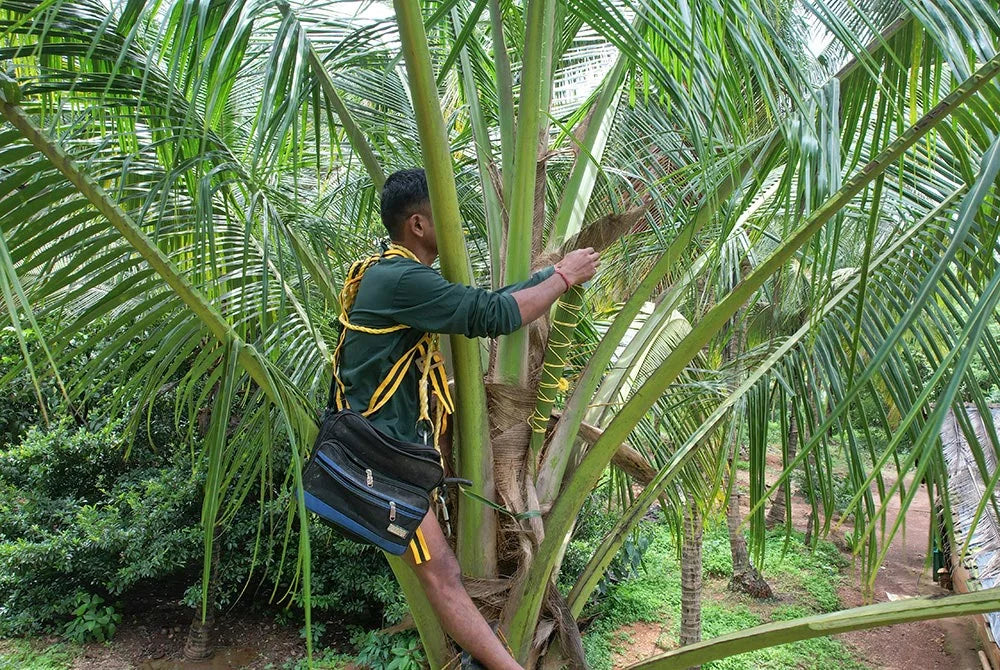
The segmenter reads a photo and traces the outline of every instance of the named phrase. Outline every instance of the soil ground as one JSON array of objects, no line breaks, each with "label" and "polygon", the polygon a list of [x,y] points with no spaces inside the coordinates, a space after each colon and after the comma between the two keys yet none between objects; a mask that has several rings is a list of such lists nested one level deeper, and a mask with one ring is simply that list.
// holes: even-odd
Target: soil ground
[{"label": "soil ground", "polygon": [[[858,655],[875,667],[890,670],[981,670],[978,655],[979,643],[975,634],[975,621],[970,617],[953,618],[919,622],[854,632],[838,636],[858,651]],[[898,597],[944,595],[950,592],[939,587],[932,579],[930,566],[926,566],[928,536],[932,517],[930,502],[924,487],[919,491],[906,513],[905,538],[901,532],[892,542],[874,583],[872,601],[883,602],[889,599],[888,593]],[[853,578],[853,588],[842,588],[840,595],[843,607],[854,607],[865,604],[862,591],[856,587],[858,579]],[[894,523],[899,511],[898,497],[894,497],[888,507],[888,525]]]},{"label": "soil ground", "polygon": [[226,670],[240,668],[259,670],[266,667],[280,668],[285,662],[302,656],[303,640],[293,628],[276,625],[272,617],[261,614],[243,613],[220,616],[216,630],[216,653],[207,661],[194,663],[183,659],[183,650],[193,611],[171,600],[160,598],[146,601],[147,611],[127,613],[112,645],[88,644],[74,662],[73,670]]}]

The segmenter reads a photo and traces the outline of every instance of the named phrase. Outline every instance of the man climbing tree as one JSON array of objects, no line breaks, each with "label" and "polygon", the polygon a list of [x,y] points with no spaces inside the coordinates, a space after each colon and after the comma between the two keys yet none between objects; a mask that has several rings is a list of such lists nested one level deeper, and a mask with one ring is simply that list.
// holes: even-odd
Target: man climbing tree
[{"label": "man climbing tree", "polygon": [[[392,243],[388,251],[368,266],[356,287],[353,304],[345,307],[345,335],[339,355],[339,384],[334,384],[334,395],[341,394],[336,404],[357,409],[379,407],[367,416],[373,425],[387,435],[408,442],[426,442],[432,434],[436,444],[446,425],[450,401],[446,384],[428,383],[427,369],[444,364],[437,349],[437,334],[462,334],[468,337],[495,337],[513,332],[543,315],[565,291],[592,278],[599,264],[599,255],[591,248],[574,250],[554,265],[536,272],[529,280],[493,292],[449,282],[430,267],[438,253],[426,178],[422,168],[398,171],[387,178],[381,194],[381,217]],[[487,668],[503,669],[520,667],[493,633],[462,585],[460,567],[432,509],[425,517],[406,555],[444,629],[463,649]],[[429,397],[436,399],[432,412]]]}]

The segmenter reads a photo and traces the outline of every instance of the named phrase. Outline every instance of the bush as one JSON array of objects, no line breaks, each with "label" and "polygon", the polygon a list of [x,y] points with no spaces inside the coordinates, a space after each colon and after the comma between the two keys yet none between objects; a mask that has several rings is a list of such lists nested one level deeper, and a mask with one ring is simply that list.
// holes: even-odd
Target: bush
[{"label": "bush", "polygon": [[122,449],[115,443],[122,427],[112,423],[97,431],[74,427],[69,419],[64,418],[48,428],[32,427],[20,443],[0,452],[0,480],[14,487],[33,492],[47,499],[73,499],[83,502],[92,502],[102,498],[104,488],[113,484],[127,468]]},{"label": "bush", "polygon": [[354,636],[352,643],[359,647],[359,652],[355,659],[356,663],[374,670],[422,670],[427,667],[425,658],[418,635],[412,631],[389,636],[382,635],[375,631],[367,631]]},{"label": "bush", "polygon": [[[0,636],[57,631],[81,604],[76,601],[78,592],[127,601],[127,591],[142,584],[184,573],[199,574],[204,552],[200,515],[205,468],[191,461],[191,448],[177,444],[160,456],[137,448],[127,462],[121,455],[120,432],[114,424],[93,432],[62,420],[47,430],[32,428],[20,444],[0,452]],[[317,621],[324,610],[361,619],[399,621],[408,608],[381,552],[346,541],[333,529],[315,523],[311,529],[313,562],[312,601]],[[230,520],[219,539],[221,551],[216,603],[226,608],[242,595],[283,598],[295,579],[296,566],[282,557],[290,501],[287,496],[266,501],[262,526],[259,501],[249,498]],[[184,597],[192,607],[201,603],[201,584],[195,580]],[[290,615],[294,624],[302,621],[302,593],[296,593]],[[297,522],[286,537],[290,548],[299,542]],[[285,476],[278,469],[275,479]]]},{"label": "bush", "polygon": [[[76,403],[74,419],[68,418],[63,397],[48,371],[39,367],[42,401],[52,422],[47,427],[33,426],[41,420],[38,399],[26,370],[8,379],[0,391],[0,636],[39,632],[59,632],[73,615],[78,593],[128,603],[128,590],[176,575],[193,582],[184,597],[193,607],[201,600],[200,570],[203,559],[201,513],[205,467],[196,436],[192,445],[185,412],[175,412],[179,373],[164,383],[147,408],[116,393],[115,380],[89,390],[89,397]],[[249,600],[283,600],[296,580],[297,567],[283,550],[287,545],[292,556],[299,541],[297,520],[286,528],[291,498],[275,496],[273,482],[286,481],[287,445],[274,447],[263,505],[257,486],[227,521],[219,543],[221,550],[216,604],[226,608],[242,595]],[[318,621],[326,610],[364,620],[398,622],[408,609],[382,553],[350,543],[329,527],[313,524],[311,531],[313,561],[312,604]],[[22,352],[12,328],[0,329],[0,369],[12,371],[23,364]],[[133,445],[125,441],[123,421],[108,410],[112,399],[145,414]],[[107,364],[140,365],[146,356],[132,360],[137,337]],[[302,594],[295,594],[291,609],[283,609],[290,623],[298,625],[302,619]],[[66,380],[78,373],[86,361],[73,359],[60,371]],[[96,323],[90,335],[112,339]],[[37,335],[26,332],[31,351],[37,350]],[[43,333],[59,327],[42,323]]]},{"label": "bush", "polygon": [[[580,513],[561,565],[558,582],[560,590],[567,594],[606,535],[611,531],[618,519],[616,512],[608,508],[608,488],[605,484],[588,497]],[[625,541],[621,549],[612,561],[595,590],[594,597],[602,597],[611,585],[628,579],[637,573],[642,566],[644,557],[650,543],[648,524],[642,523]]]},{"label": "bush", "polygon": [[[0,449],[6,444],[16,443],[27,429],[39,419],[39,405],[35,390],[29,376],[25,371],[0,386]],[[23,363],[23,355],[13,327],[9,326],[0,329],[0,370],[8,371]],[[25,338],[30,345],[37,338],[30,329],[25,332]],[[43,394],[49,389],[43,388]]]},{"label": "bush", "polygon": [[198,504],[200,481],[191,474],[190,456],[183,452],[173,461],[163,461],[159,467],[138,467],[121,459],[113,428],[94,432],[60,423],[48,431],[32,429],[22,444],[0,454],[0,636],[55,630],[55,623],[77,609],[76,593],[119,595],[142,580],[167,576],[191,564],[201,555]]},{"label": "bush", "polygon": [[[314,626],[326,611],[338,617],[369,621],[375,625],[398,622],[408,611],[403,595],[382,553],[374,547],[362,546],[343,538],[335,529],[314,522],[309,528],[312,559],[312,601]],[[258,539],[259,508],[253,500],[245,503],[219,538],[221,545],[216,601],[217,607],[228,608],[241,597],[259,596],[270,601],[272,593],[281,604],[296,578],[296,564],[281,553],[289,500],[281,498],[266,503],[264,511],[265,526]],[[282,608],[279,615],[281,624],[300,626],[304,620],[304,598],[299,588],[294,594],[291,609]],[[184,602],[193,607],[199,606],[202,596],[202,585],[200,577],[185,591]],[[299,543],[298,523],[296,519],[288,532],[287,545],[291,552]],[[200,566],[203,558],[199,535],[196,557],[191,560]],[[268,528],[268,519],[281,523],[279,527]]]}]

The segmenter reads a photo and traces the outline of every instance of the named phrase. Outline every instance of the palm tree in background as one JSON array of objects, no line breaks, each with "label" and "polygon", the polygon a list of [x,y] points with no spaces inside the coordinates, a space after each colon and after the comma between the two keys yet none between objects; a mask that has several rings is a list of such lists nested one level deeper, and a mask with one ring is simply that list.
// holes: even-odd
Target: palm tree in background
[{"label": "palm tree in background", "polygon": [[[303,530],[287,561],[309,609],[310,565],[307,517],[299,494],[300,468],[315,435],[315,408],[325,402],[339,281],[348,262],[373,250],[378,235],[377,191],[390,170],[422,163],[427,170],[445,277],[492,287],[522,279],[552,256],[582,245],[605,249],[607,262],[592,288],[566,294],[545,325],[489,343],[453,338],[449,346],[459,408],[450,468],[476,484],[456,509],[455,550],[484,613],[502,620],[519,660],[584,662],[575,621],[631,530],[656,499],[713,501],[726,466],[725,425],[743,406],[749,446],[752,550],[763,552],[764,461],[768,418],[793,414],[803,438],[781,477],[808,463],[817,509],[827,526],[833,510],[832,455],[840,449],[847,461],[856,546],[872,579],[896,526],[880,529],[888,498],[899,494],[904,510],[916,492],[907,475],[943,490],[936,434],[948,406],[986,402],[968,368],[975,359],[1000,381],[1000,352],[991,333],[1000,286],[996,263],[1000,21],[993,0],[859,3],[734,0],[714,4],[597,0],[396,1],[391,19],[331,18],[321,7],[268,0],[241,2],[11,2],[0,5],[2,81],[0,264],[6,324],[20,334],[41,320],[58,327],[24,358],[32,377],[54,375],[71,405],[110,379],[134,432],[163,380],[179,376],[180,413],[215,394],[204,454],[208,475],[203,512],[208,577],[215,528],[253,491],[293,491],[287,517]],[[810,318],[791,334],[775,331],[739,353],[745,376],[737,387],[707,378],[698,358],[737,318],[769,300],[788,267],[809,268]],[[654,473],[639,493],[622,499],[621,517],[567,595],[554,588],[565,544],[583,503],[612,463],[634,462],[637,454]],[[856,614],[836,613],[824,632],[999,607],[1000,599],[987,593]],[[703,642],[645,665],[683,667],[824,630],[809,622],[787,622],[731,641]],[[391,559],[434,668],[450,656],[446,639],[403,563]],[[734,264],[748,270],[705,311],[690,309],[699,280]],[[284,442],[291,443],[288,481],[271,481],[273,457]],[[594,93],[574,103],[576,81],[603,71]],[[144,344],[126,365],[111,368],[114,354],[136,340]],[[90,360],[74,378],[57,377],[66,360],[87,355]],[[805,49],[810,28],[829,38],[818,58]],[[887,445],[871,439],[873,425],[884,425]],[[896,455],[903,438],[914,446],[904,458]]]}]

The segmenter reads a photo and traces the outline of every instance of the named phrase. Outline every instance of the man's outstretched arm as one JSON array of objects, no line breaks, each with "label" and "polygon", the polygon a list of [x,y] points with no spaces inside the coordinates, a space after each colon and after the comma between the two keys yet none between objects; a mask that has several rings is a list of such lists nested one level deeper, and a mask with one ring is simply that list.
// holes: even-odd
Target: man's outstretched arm
[{"label": "man's outstretched arm", "polygon": [[555,271],[550,276],[526,288],[510,292],[511,286],[503,291],[493,292],[446,281],[435,271],[429,267],[414,263],[401,276],[394,293],[392,318],[419,331],[427,332],[464,334],[468,337],[495,337],[513,332],[542,315],[570,286],[583,283],[593,276],[599,263],[599,255],[591,249],[582,249],[571,252],[555,265]]},{"label": "man's outstretched arm", "polygon": [[593,277],[599,264],[599,254],[590,248],[576,250],[568,254],[555,265],[555,272],[546,279],[534,286],[512,293],[519,309],[522,327],[546,313],[559,297],[572,286],[582,284]]}]

